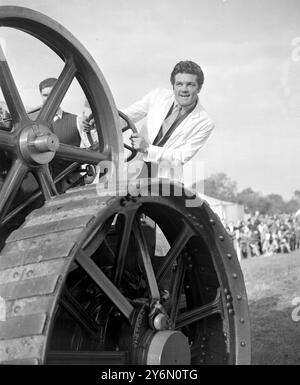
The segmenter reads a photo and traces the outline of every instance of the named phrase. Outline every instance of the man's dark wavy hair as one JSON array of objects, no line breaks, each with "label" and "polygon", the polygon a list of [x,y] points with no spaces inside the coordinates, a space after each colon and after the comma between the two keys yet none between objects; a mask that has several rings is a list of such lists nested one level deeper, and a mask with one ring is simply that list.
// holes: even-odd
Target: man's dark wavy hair
[{"label": "man's dark wavy hair", "polygon": [[172,85],[174,86],[176,74],[181,73],[193,74],[197,76],[197,80],[199,87],[200,88],[201,88],[204,82],[204,75],[202,70],[200,66],[196,63],[192,61],[180,61],[180,62],[176,64],[171,74],[170,79]]}]

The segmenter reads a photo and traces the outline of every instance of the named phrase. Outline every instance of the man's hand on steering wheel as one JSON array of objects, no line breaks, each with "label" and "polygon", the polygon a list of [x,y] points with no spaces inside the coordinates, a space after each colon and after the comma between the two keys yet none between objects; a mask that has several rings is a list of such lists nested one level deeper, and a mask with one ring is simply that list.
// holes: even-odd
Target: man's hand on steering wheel
[{"label": "man's hand on steering wheel", "polygon": [[146,153],[148,149],[149,145],[148,141],[140,134],[136,132],[137,133],[133,133],[130,138],[132,146],[132,148],[139,152],[144,153]]},{"label": "man's hand on steering wheel", "polygon": [[[119,115],[121,119],[122,134],[123,133],[130,129],[133,133],[130,139],[133,138],[133,135],[139,135],[137,130],[134,124],[123,112],[119,111],[118,112]],[[96,128],[95,124],[95,120],[92,113],[87,118],[82,121],[84,133],[85,131],[88,136],[92,130]],[[138,149],[133,146],[133,142],[131,139],[132,146],[125,144],[124,145],[125,148],[130,151],[130,155],[125,159],[125,163],[130,161],[137,155]],[[145,153],[146,144],[143,147]],[[123,120],[127,124],[123,125]],[[136,139],[134,142],[137,143]]]}]

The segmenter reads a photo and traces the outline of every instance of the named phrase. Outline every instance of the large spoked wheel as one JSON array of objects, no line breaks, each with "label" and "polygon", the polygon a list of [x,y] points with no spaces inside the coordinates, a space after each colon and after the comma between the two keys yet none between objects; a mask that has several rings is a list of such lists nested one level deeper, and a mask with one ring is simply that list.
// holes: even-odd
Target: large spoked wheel
[{"label": "large spoked wheel", "polygon": [[[179,197],[181,186],[175,186],[175,195],[168,183],[142,180],[137,187],[131,186],[130,191],[110,191],[111,198],[96,188],[87,190],[75,189],[62,199],[58,197],[41,210],[34,213],[27,219],[24,230],[30,231],[30,227],[39,225],[39,229],[46,222],[72,217],[72,211],[83,216],[93,212],[94,218],[72,250],[73,257],[63,265],[65,279],[56,291],[51,304],[50,323],[45,333],[42,361],[51,364],[77,363],[160,364],[249,364],[250,352],[249,321],[246,294],[242,274],[230,238],[218,219],[205,202],[198,199],[188,200],[194,207],[186,208],[188,199],[184,196]],[[53,266],[46,269],[54,273]],[[156,246],[153,241],[156,232]]]},{"label": "large spoked wheel", "polygon": [[[75,257],[75,263],[69,271],[59,299],[59,306],[53,318],[52,331],[49,335],[46,362],[51,363],[99,362],[137,364],[229,364],[248,363],[250,347],[247,299],[242,274],[230,239],[220,222],[206,204],[197,199],[191,200],[196,207],[186,208],[186,197],[175,197],[171,187],[170,196],[168,182],[149,182],[144,180],[128,195],[122,198],[112,198],[97,219],[101,224],[98,229],[86,237]],[[155,191],[160,196],[148,196]],[[179,186],[175,186],[177,193],[181,191]]]},{"label": "large spoked wheel", "polygon": [[105,191],[96,186],[77,188],[56,197],[28,216],[23,226],[11,234],[0,258],[0,293],[6,309],[6,321],[0,324],[0,361],[19,363],[77,364],[244,364],[250,363],[250,334],[247,298],[242,273],[229,236],[219,220],[206,203],[197,198],[192,199],[184,196],[180,185],[170,186],[168,181],[141,180],[138,185]]},{"label": "large spoked wheel", "polygon": [[[10,160],[11,164],[0,191],[0,225],[7,222],[6,215],[9,213],[26,175],[30,172],[34,175],[46,200],[58,193],[49,170],[48,164],[54,159],[61,159],[82,164],[97,164],[102,161],[112,162],[111,171],[118,173],[118,165],[122,164],[123,149],[119,119],[110,91],[102,74],[93,59],[83,46],[63,27],[51,19],[37,12],[24,8],[19,7],[1,6],[0,11],[0,26],[9,27],[21,30],[35,37],[47,45],[65,62],[64,67],[51,93],[39,112],[34,121],[29,118],[22,101],[3,51],[0,46],[0,85],[12,119],[12,127],[10,131],[4,129],[0,130],[0,152],[7,155]],[[93,112],[97,129],[99,144],[97,151],[84,149],[59,142],[57,137],[50,129],[54,116],[74,78],[77,79],[88,100]]]}]

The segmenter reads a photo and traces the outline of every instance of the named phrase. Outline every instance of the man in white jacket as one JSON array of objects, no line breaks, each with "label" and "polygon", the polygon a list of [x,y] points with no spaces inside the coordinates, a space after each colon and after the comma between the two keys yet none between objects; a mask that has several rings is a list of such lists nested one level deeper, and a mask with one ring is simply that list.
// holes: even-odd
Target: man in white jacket
[{"label": "man in white jacket", "polygon": [[205,143],[214,127],[214,124],[200,103],[198,96],[204,81],[204,75],[199,65],[191,61],[181,61],[175,65],[170,78],[173,90],[163,89],[155,89],[140,100],[122,111],[135,123],[145,118],[144,123],[139,133],[132,134],[131,139],[132,147],[138,151],[144,162],[151,166],[148,177],[163,177],[183,181],[183,165],[192,158]]}]

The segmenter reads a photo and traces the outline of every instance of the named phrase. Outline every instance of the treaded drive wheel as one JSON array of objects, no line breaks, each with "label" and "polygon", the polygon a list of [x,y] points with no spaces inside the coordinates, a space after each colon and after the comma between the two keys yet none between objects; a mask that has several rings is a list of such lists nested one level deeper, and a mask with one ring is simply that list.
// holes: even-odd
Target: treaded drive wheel
[{"label": "treaded drive wheel", "polygon": [[[170,187],[167,181],[155,181],[141,180],[137,185],[119,186],[118,190],[101,191],[97,186],[78,188],[46,202],[45,206],[31,213],[22,227],[11,234],[0,256],[0,291],[2,307],[0,329],[0,361],[6,363],[113,364],[174,364],[178,363],[207,364],[247,364],[250,360],[250,340],[247,298],[242,273],[230,238],[218,218],[204,201],[175,195],[182,191],[180,185],[171,186],[171,194],[166,193]],[[164,255],[156,256],[149,231],[159,227],[161,235],[168,247]]]}]

